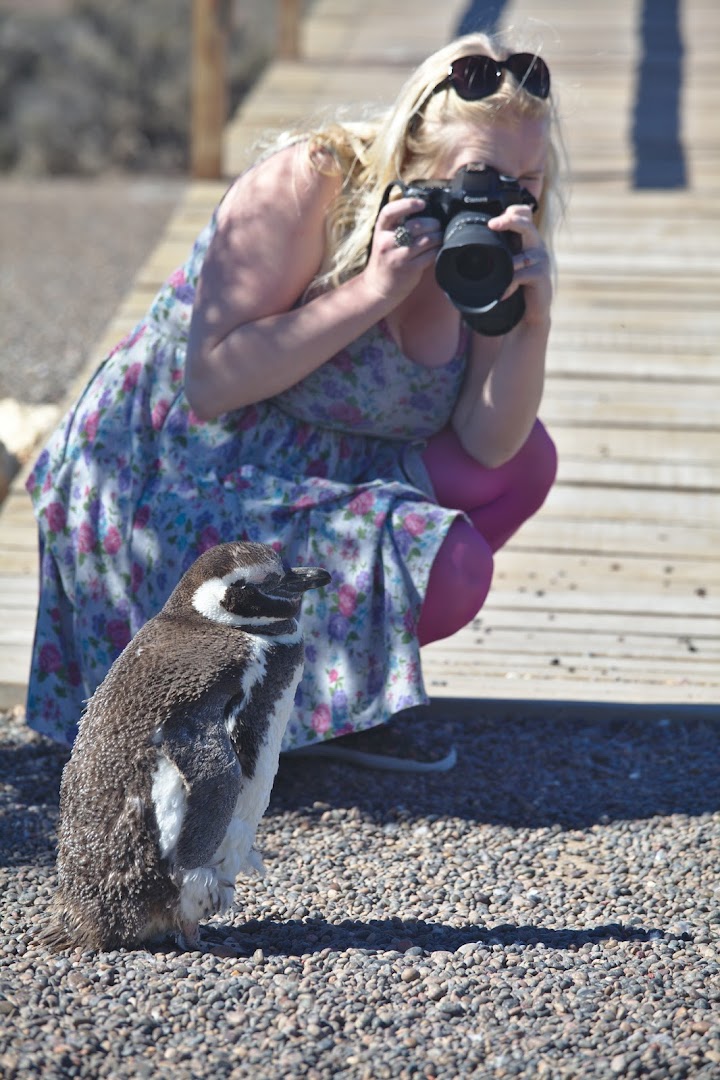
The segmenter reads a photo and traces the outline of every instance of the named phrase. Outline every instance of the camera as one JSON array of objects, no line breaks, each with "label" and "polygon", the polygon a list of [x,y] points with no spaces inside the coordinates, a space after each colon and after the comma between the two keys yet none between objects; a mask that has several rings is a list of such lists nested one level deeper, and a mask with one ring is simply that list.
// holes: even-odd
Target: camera
[{"label": "camera", "polygon": [[468,164],[459,169],[450,181],[413,181],[408,184],[397,182],[405,197],[419,197],[425,200],[426,208],[412,217],[429,216],[436,218],[444,231],[441,247],[436,257],[435,270],[437,282],[471,327],[479,333],[490,336],[505,334],[521,320],[525,307],[522,287],[504,302],[500,299],[514,277],[513,256],[521,250],[521,237],[513,231],[496,232],[488,228],[487,222],[513,204],[525,204],[537,209],[536,199],[513,178],[504,176],[491,166]]}]

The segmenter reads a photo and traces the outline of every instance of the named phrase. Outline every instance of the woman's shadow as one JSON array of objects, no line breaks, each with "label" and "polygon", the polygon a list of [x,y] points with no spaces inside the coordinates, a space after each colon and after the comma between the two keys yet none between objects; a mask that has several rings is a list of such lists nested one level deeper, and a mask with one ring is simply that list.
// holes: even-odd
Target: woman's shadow
[{"label": "woman's shadow", "polygon": [[[453,743],[459,760],[450,773],[420,774],[371,771],[323,759],[282,757],[267,817],[300,812],[312,822],[326,808],[356,807],[364,815],[382,824],[433,816],[515,827],[586,829],[594,824],[676,814],[696,816],[715,812],[720,806],[720,718],[716,710],[699,707],[679,711],[613,706],[536,706],[514,702],[504,704],[449,700],[435,703],[412,720],[395,721],[395,739],[420,740],[443,751]],[[55,841],[47,823],[56,821],[61,771],[69,753],[34,734],[26,740],[0,740],[0,866],[53,862]]]},{"label": "woman's shadow", "polygon": [[282,757],[269,814],[302,809],[312,816],[314,803],[356,808],[381,823],[396,818],[398,806],[406,817],[448,816],[482,823],[524,827],[560,826],[565,829],[584,829],[598,823],[673,814],[702,815],[720,808],[720,718],[716,710],[700,707],[679,710],[622,706],[493,703],[448,700],[419,711],[417,719],[395,720],[394,743],[420,738],[426,743],[435,741],[439,755],[453,743],[459,760],[450,773],[420,774],[372,771],[325,759]]}]

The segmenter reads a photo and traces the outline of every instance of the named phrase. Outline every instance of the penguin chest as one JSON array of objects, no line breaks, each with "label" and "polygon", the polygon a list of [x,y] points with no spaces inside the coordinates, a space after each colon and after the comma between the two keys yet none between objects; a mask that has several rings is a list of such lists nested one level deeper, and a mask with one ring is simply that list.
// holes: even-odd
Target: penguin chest
[{"label": "penguin chest", "polygon": [[235,881],[239,874],[264,873],[261,855],[254,848],[257,827],[267,808],[279,761],[281,745],[303,668],[301,648],[293,649],[275,672],[259,641],[256,647],[256,664],[249,665],[243,680],[243,694],[236,710],[227,717],[226,727],[243,765],[242,783],[225,835],[208,864],[185,872],[180,893],[181,916],[191,921],[228,909],[233,904]]},{"label": "penguin chest", "polygon": [[229,827],[215,857],[229,876],[253,871],[263,873],[261,857],[253,848],[257,827],[267,808],[278,766],[282,741],[293,706],[295,693],[302,673],[302,659],[294,665],[289,680],[265,703],[261,737],[257,739],[257,748],[251,768],[243,778],[243,782]]}]

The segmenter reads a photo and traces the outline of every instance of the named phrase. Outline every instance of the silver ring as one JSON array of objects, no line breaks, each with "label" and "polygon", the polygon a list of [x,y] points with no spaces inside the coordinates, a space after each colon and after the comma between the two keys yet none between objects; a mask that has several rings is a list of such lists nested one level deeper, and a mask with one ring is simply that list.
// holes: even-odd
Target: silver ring
[{"label": "silver ring", "polygon": [[412,235],[407,227],[403,223],[394,229],[394,242],[397,247],[408,247],[412,245],[413,241]]}]

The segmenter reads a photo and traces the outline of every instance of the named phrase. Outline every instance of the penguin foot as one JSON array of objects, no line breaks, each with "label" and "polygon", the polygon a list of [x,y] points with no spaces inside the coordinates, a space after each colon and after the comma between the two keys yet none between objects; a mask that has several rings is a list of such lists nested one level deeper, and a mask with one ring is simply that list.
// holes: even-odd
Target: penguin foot
[{"label": "penguin foot", "polygon": [[199,952],[223,958],[236,957],[240,954],[237,948],[222,941],[205,941],[201,939],[198,923],[183,922],[176,936],[176,941],[178,948],[184,951]]},{"label": "penguin foot", "polygon": [[241,955],[238,949],[226,944],[216,943],[208,943],[203,946],[203,952],[213,955],[220,958],[236,958]]},{"label": "penguin foot", "polygon": [[234,897],[234,881],[219,876],[217,867],[198,867],[184,873],[180,893],[180,905],[181,925],[195,923],[232,908]]},{"label": "penguin foot", "polygon": [[184,951],[203,951],[202,944],[200,938],[198,922],[193,922],[185,920],[180,923],[180,928],[176,936],[178,948]]}]

